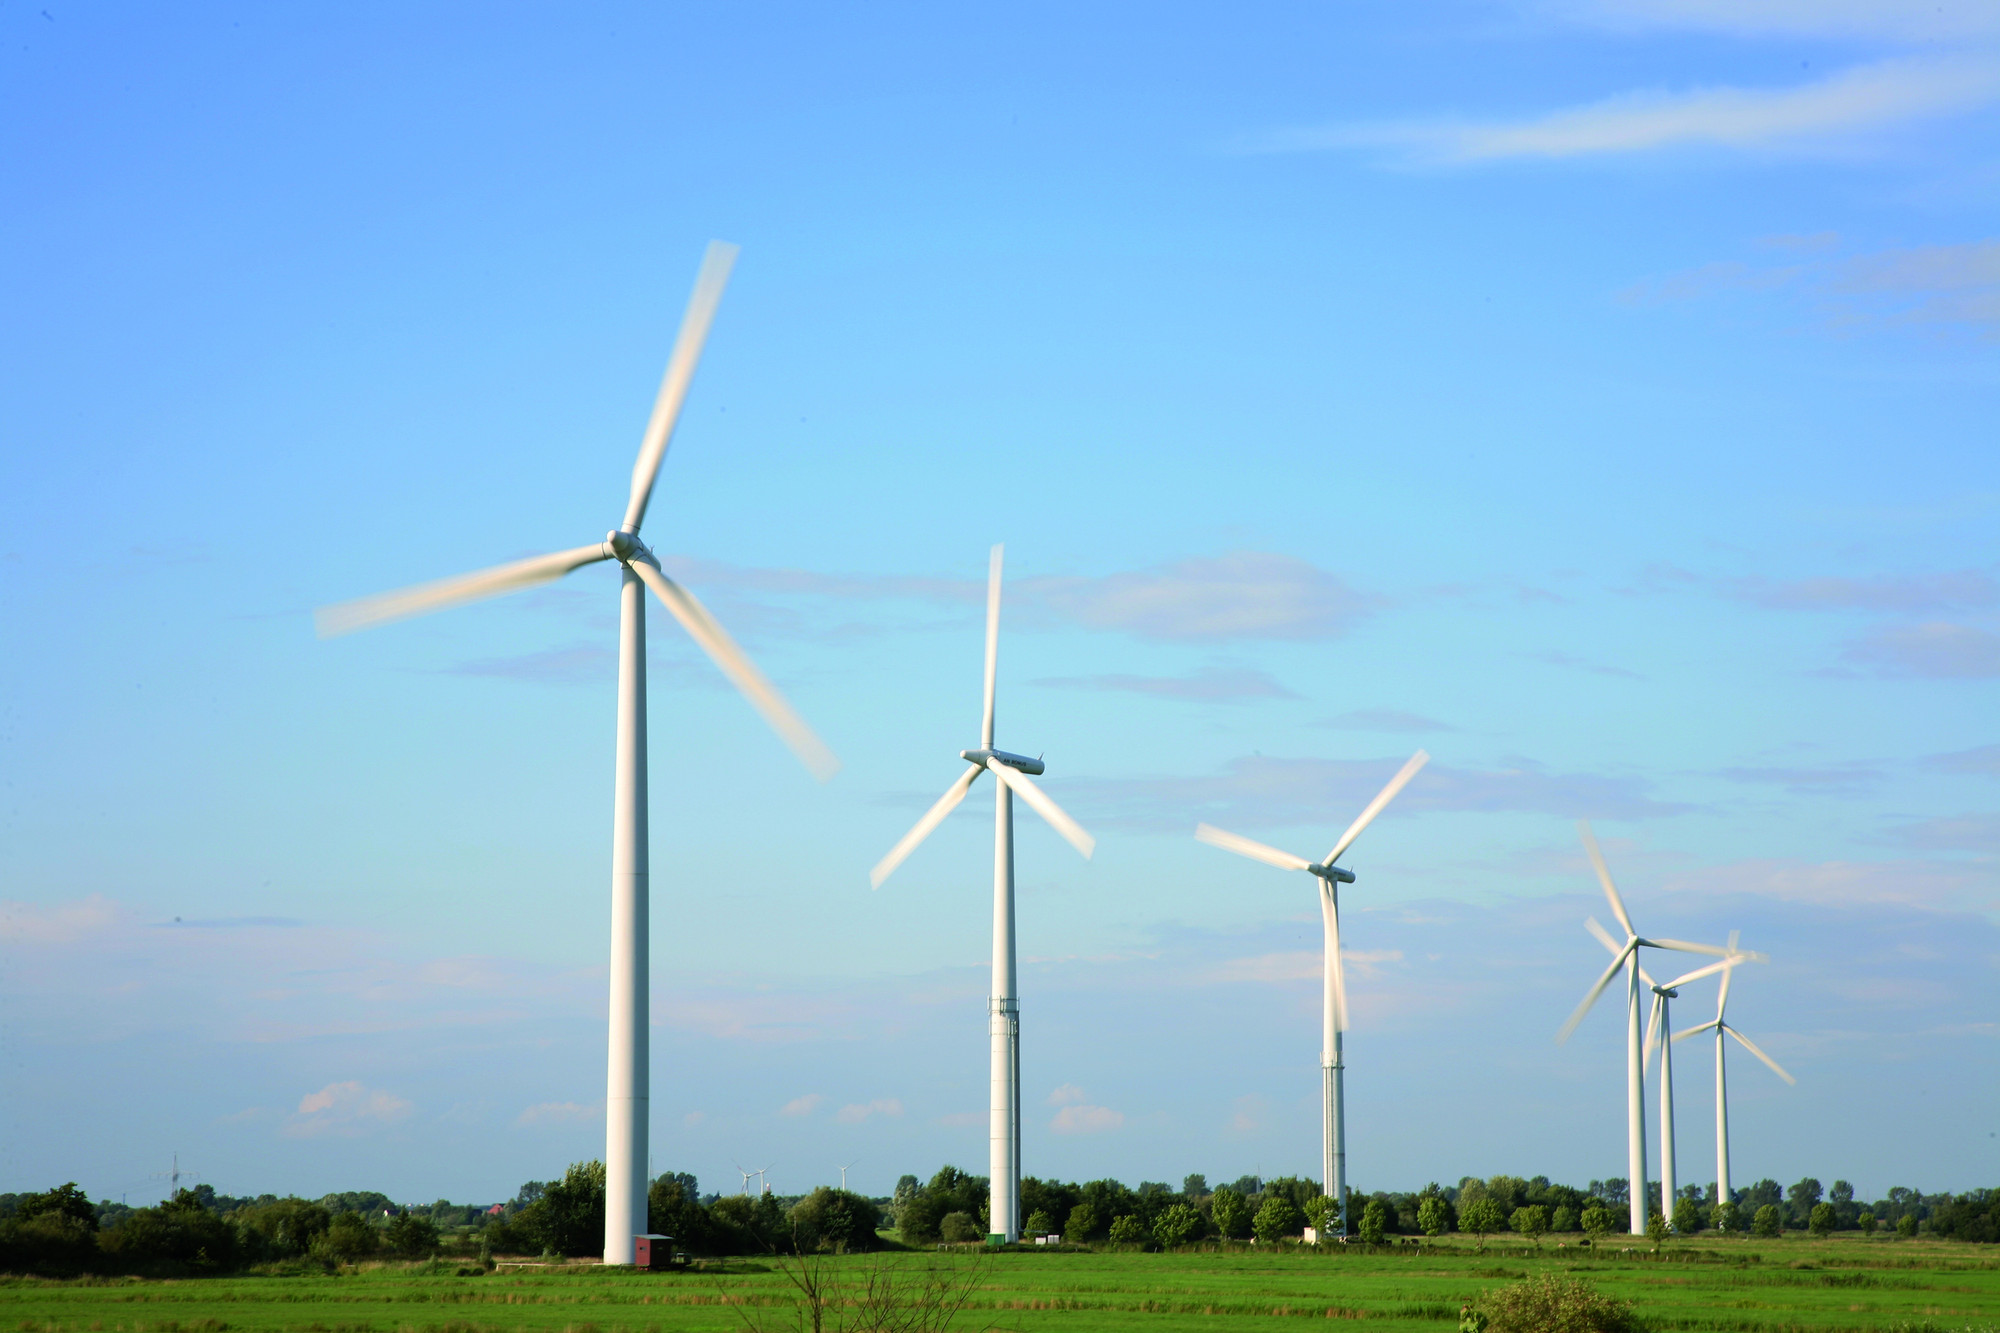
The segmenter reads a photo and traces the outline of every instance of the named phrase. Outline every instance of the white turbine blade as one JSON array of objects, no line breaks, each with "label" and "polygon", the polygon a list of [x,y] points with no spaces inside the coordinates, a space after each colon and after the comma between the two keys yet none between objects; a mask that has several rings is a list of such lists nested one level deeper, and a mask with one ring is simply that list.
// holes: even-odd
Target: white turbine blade
[{"label": "white turbine blade", "polygon": [[1672,1034],[1672,1040],[1676,1042],[1714,1029],[1719,1025],[1717,1020],[1711,1020]]},{"label": "white turbine blade", "polygon": [[318,637],[331,638],[363,628],[508,593],[557,579],[580,567],[611,558],[602,542],[496,566],[466,574],[320,608],[314,612]]},{"label": "white turbine blade", "polygon": [[650,587],[676,619],[818,779],[824,782],[839,769],[839,761],[741,649],[692,594],[643,559],[633,559],[629,566]]},{"label": "white turbine blade", "polygon": [[870,872],[871,887],[878,888],[893,872],[963,800],[982,769],[970,766],[947,790],[891,850]]},{"label": "white turbine blade", "polygon": [[1610,904],[1614,915],[1627,932],[1628,937],[1636,934],[1622,900],[1613,882],[1606,864],[1590,826],[1587,821],[1579,821],[1578,828],[1588,855]]},{"label": "white turbine blade", "polygon": [[1665,989],[1673,990],[1687,983],[1706,978],[1719,972],[1728,973],[1743,960],[1739,957],[1730,957],[1685,974],[1667,983]]},{"label": "white turbine blade", "polygon": [[990,748],[994,745],[997,671],[997,652],[1004,544],[996,544],[990,550],[982,724],[982,747]]},{"label": "white turbine blade", "polygon": [[1651,947],[1729,958],[1734,957],[1742,961],[1763,961],[1762,956],[1754,954],[1733,955],[1726,947],[1693,943],[1679,940],[1647,937],[1642,943]]},{"label": "white turbine blade", "polygon": [[1307,870],[1311,863],[1305,859],[1202,822],[1198,826],[1194,836],[1200,841],[1286,870]]},{"label": "white turbine blade", "polygon": [[1341,1032],[1348,1030],[1348,1008],[1344,982],[1344,972],[1336,906],[1331,885],[1324,881],[1320,881],[1323,918],[1327,926],[1331,954],[1328,960],[1331,969],[1335,1007],[1335,1030]]},{"label": "white turbine blade", "polygon": [[[1721,1023],[1725,1011],[1727,998],[1735,969],[1731,968],[1724,972],[1718,995],[1718,1008],[1716,1022]],[[1738,932],[1731,932],[1730,943],[1733,950],[1738,938]]]},{"label": "white turbine blade", "polygon": [[1624,947],[1610,935],[1592,916],[1585,920],[1586,927],[1606,948],[1608,952],[1616,954]]},{"label": "white turbine blade", "polygon": [[1746,1037],[1733,1027],[1725,1023],[1720,1025],[1724,1030],[1789,1084],[1795,1086],[1797,1081],[1794,1077]]},{"label": "white turbine blade", "polygon": [[636,459],[623,530],[636,533],[643,522],[657,474],[673,432],[739,248],[731,243],[711,241],[706,251]]},{"label": "white turbine blade", "polygon": [[1415,753],[1354,821],[1322,863],[1331,866],[1373,820],[1425,765],[1430,757],[1427,752],[1420,750]]},{"label": "white turbine blade", "polygon": [[1664,998],[1655,992],[1650,1010],[1647,1028],[1642,1049],[1642,1072],[1650,1068],[1650,1063],[1659,1033]]},{"label": "white turbine blade", "polygon": [[1566,1041],[1636,947],[1635,943],[1629,942],[1619,950],[1610,965],[1562,1027],[1557,1038],[1559,1044]]},{"label": "white turbine blade", "polygon": [[1088,860],[1093,855],[1095,840],[1023,774],[995,760],[988,766],[993,773],[1029,805],[1083,856]]}]

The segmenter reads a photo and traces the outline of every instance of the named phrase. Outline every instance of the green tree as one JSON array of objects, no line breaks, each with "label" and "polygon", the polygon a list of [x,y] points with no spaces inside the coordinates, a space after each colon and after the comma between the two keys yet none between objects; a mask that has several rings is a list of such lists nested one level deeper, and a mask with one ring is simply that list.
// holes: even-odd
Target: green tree
[{"label": "green tree", "polygon": [[1656,1254],[1669,1233],[1668,1223],[1665,1217],[1656,1207],[1649,1210],[1645,1234],[1652,1243]]},{"label": "green tree", "polygon": [[1514,1210],[1510,1218],[1510,1224],[1517,1233],[1527,1237],[1539,1248],[1540,1237],[1549,1229],[1550,1218],[1548,1209],[1540,1205],[1526,1205]]},{"label": "green tree", "polygon": [[1208,1186],[1205,1175],[1200,1173],[1191,1173],[1184,1177],[1182,1194],[1190,1200],[1198,1200],[1206,1196],[1209,1192]]},{"label": "green tree", "polygon": [[960,1210],[945,1214],[940,1223],[940,1234],[945,1243],[958,1244],[974,1243],[982,1240],[987,1234],[984,1227],[972,1213]]},{"label": "green tree", "polygon": [[1810,1211],[1808,1220],[1811,1233],[1816,1237],[1823,1238],[1830,1236],[1835,1227],[1837,1216],[1834,1204],[1823,1202],[1814,1206]]},{"label": "green tree", "polygon": [[73,1182],[40,1194],[29,1194],[7,1199],[14,1205],[10,1216],[0,1217],[0,1271],[65,1276],[88,1268],[99,1255],[97,1211]]},{"label": "green tree", "polygon": [[1701,1230],[1703,1225],[1700,1206],[1692,1199],[1684,1197],[1676,1201],[1672,1225],[1675,1232],[1681,1235],[1692,1235]]},{"label": "green tree", "polygon": [[1460,1230],[1474,1235],[1477,1239],[1477,1247],[1483,1250],[1486,1237],[1500,1230],[1505,1224],[1505,1217],[1496,1201],[1489,1197],[1480,1197],[1474,1202],[1459,1209],[1458,1225]]},{"label": "green tree", "polygon": [[1252,1221],[1252,1229],[1257,1238],[1264,1243],[1274,1243],[1282,1238],[1299,1236],[1303,1226],[1303,1217],[1297,1206],[1281,1195],[1274,1194],[1267,1197]]},{"label": "green tree", "polygon": [[1761,1238],[1774,1238],[1782,1233],[1782,1221],[1779,1208],[1773,1204],[1765,1204],[1757,1209],[1752,1222],[1752,1233]]},{"label": "green tree", "polygon": [[434,1222],[405,1211],[392,1218],[384,1229],[383,1240],[386,1248],[398,1255],[411,1258],[425,1257],[435,1253],[439,1244],[439,1231]]},{"label": "green tree", "polygon": [[1427,1236],[1436,1237],[1449,1230],[1448,1202],[1438,1194],[1423,1199],[1419,1204],[1417,1214],[1419,1227]]},{"label": "green tree", "polygon": [[1913,1213],[1906,1213],[1897,1219],[1896,1226],[1896,1233],[1900,1239],[1912,1239],[1918,1234],[1918,1220]]},{"label": "green tree", "polygon": [[1218,1235],[1226,1239],[1241,1239],[1249,1233],[1251,1220],[1248,1206],[1242,1195],[1231,1187],[1220,1187],[1214,1193],[1211,1200],[1211,1216]]},{"label": "green tree", "polygon": [[1076,1243],[1084,1243],[1096,1238],[1104,1225],[1091,1205],[1087,1203],[1079,1203],[1070,1210],[1062,1232],[1066,1241]]},{"label": "green tree", "polygon": [[1199,1236],[1203,1228],[1203,1220],[1198,1209],[1185,1202],[1177,1202],[1166,1208],[1155,1221],[1153,1227],[1153,1237],[1163,1249],[1171,1249],[1188,1243]]},{"label": "green tree", "polygon": [[1717,1231],[1723,1233],[1734,1233],[1740,1230],[1741,1224],[1740,1210],[1737,1204],[1725,1201],[1714,1205],[1710,1211],[1711,1226]]},{"label": "green tree", "polygon": [[1820,1183],[1816,1178],[1806,1177],[1787,1189],[1787,1198],[1793,1226],[1808,1226],[1812,1208],[1821,1201],[1823,1191]]},{"label": "green tree", "polygon": [[659,1176],[648,1186],[648,1231],[673,1238],[676,1246],[691,1253],[709,1253],[717,1249],[718,1231],[708,1210],[701,1205],[697,1180],[691,1173],[669,1173]]},{"label": "green tree", "polygon": [[1580,1218],[1578,1210],[1571,1205],[1558,1205],[1551,1214],[1550,1231],[1562,1233],[1576,1232],[1579,1228]]},{"label": "green tree", "polygon": [[1037,1210],[1029,1216],[1024,1224],[1024,1233],[1030,1236],[1048,1235],[1055,1232],[1055,1227],[1048,1213],[1042,1210]]},{"label": "green tree", "polygon": [[208,1273],[234,1266],[238,1256],[238,1236],[233,1227],[205,1207],[192,1191],[182,1190],[156,1208],[136,1209],[103,1234],[98,1244],[122,1266],[146,1268],[173,1267]]},{"label": "green tree", "polygon": [[1358,1234],[1364,1243],[1372,1246],[1383,1244],[1387,1220],[1387,1211],[1382,1199],[1371,1199],[1363,1209],[1358,1228]]},{"label": "green tree", "polygon": [[864,1251],[874,1247],[878,1210],[873,1202],[855,1193],[822,1185],[793,1205],[788,1219],[792,1246],[800,1253],[823,1251],[842,1253]]},{"label": "green tree", "polygon": [[1594,1243],[1600,1242],[1612,1231],[1613,1217],[1611,1211],[1600,1202],[1594,1202],[1584,1208],[1580,1221],[1581,1226]]},{"label": "green tree", "polygon": [[1142,1244],[1150,1238],[1148,1230],[1140,1217],[1135,1214],[1125,1214],[1116,1218],[1111,1225],[1108,1238],[1113,1244]]},{"label": "green tree", "polygon": [[1864,1235],[1872,1236],[1878,1228],[1878,1220],[1872,1211],[1864,1210],[1857,1216],[1857,1225]]},{"label": "green tree", "polygon": [[72,1181],[40,1193],[22,1195],[15,1204],[15,1216],[24,1221],[36,1218],[63,1218],[72,1220],[89,1232],[98,1231],[97,1211],[85,1192]]}]

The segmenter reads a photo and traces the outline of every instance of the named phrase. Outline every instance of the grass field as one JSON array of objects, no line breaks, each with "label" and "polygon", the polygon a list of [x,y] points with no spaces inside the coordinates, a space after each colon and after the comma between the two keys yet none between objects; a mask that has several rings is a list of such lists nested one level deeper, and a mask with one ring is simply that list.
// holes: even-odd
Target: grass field
[{"label": "grass field", "polygon": [[[1271,1329],[1271,1319],[1362,1319],[1379,1329],[1455,1329],[1460,1305],[1487,1289],[1548,1269],[1575,1272],[1608,1293],[1635,1300],[1641,1317],[1653,1328],[1712,1330],[2000,1330],[2000,1255],[1994,1248],[1941,1242],[1849,1238],[1669,1243],[1657,1259],[1645,1245],[1584,1249],[1491,1244],[1483,1254],[1455,1237],[1421,1251],[1228,1250],[1170,1254],[1051,1252],[907,1254],[886,1261],[974,1270],[975,1293],[955,1327],[1074,1333],[1178,1333],[1182,1330]],[[482,1333],[513,1329],[563,1333],[666,1333],[743,1330],[750,1315],[772,1330],[789,1327],[794,1289],[771,1262],[735,1260],[699,1271],[669,1273],[604,1272],[587,1268],[501,1270],[476,1277],[390,1265],[337,1276],[250,1276],[181,1280],[97,1279],[66,1281],[0,1278],[0,1333],[214,1333],[279,1329],[321,1333]],[[849,1278],[879,1260],[859,1256],[827,1261]]]}]

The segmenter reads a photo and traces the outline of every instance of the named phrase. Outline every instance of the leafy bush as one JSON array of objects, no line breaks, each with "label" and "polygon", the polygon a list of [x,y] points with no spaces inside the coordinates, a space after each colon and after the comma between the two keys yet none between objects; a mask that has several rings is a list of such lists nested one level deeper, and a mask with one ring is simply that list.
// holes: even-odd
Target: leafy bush
[{"label": "leafy bush", "polygon": [[311,1252],[317,1257],[332,1263],[354,1262],[374,1255],[380,1246],[380,1237],[368,1220],[357,1212],[347,1211],[333,1217],[326,1232],[315,1240]]},{"label": "leafy bush", "polygon": [[1070,1210],[1062,1233],[1066,1240],[1081,1243],[1097,1238],[1104,1224],[1092,1206],[1087,1203],[1079,1203]]},{"label": "leafy bush", "polygon": [[231,1216],[242,1236],[246,1250],[260,1260],[295,1258],[309,1253],[317,1240],[326,1233],[332,1221],[330,1211],[322,1205],[293,1197],[241,1209]]},{"label": "leafy bush", "polygon": [[1249,1234],[1251,1218],[1247,1200],[1232,1187],[1225,1186],[1216,1190],[1211,1200],[1211,1215],[1217,1234],[1226,1239],[1240,1239]]},{"label": "leafy bush", "polygon": [[1782,1234],[1782,1223],[1780,1209],[1775,1204],[1765,1204],[1759,1208],[1753,1218],[1752,1227],[1753,1234],[1762,1238],[1773,1238]]},{"label": "leafy bush", "polygon": [[1578,1231],[1580,1227],[1580,1214],[1576,1208],[1566,1205],[1560,1205],[1553,1210],[1549,1229],[1554,1232],[1569,1233]]},{"label": "leafy bush", "polygon": [[666,1173],[654,1180],[648,1188],[648,1231],[672,1237],[677,1247],[691,1253],[712,1253],[717,1251],[719,1233],[708,1211],[699,1201],[698,1186],[693,1177],[682,1173]]},{"label": "leafy bush", "polygon": [[1914,1214],[1904,1214],[1896,1222],[1896,1231],[1899,1238],[1906,1239],[1913,1239],[1918,1233],[1918,1222]]},{"label": "leafy bush", "polygon": [[1450,1206],[1442,1196],[1431,1196],[1422,1200],[1418,1207],[1417,1218],[1419,1226],[1426,1235],[1435,1237],[1451,1229]]},{"label": "leafy bush", "polygon": [[1116,1218],[1110,1227],[1109,1238],[1113,1243],[1124,1244],[1142,1244],[1149,1239],[1149,1233],[1144,1223],[1137,1215],[1127,1214]]},{"label": "leafy bush", "polygon": [[1703,1226],[1700,1205],[1688,1198],[1683,1198],[1676,1201],[1672,1221],[1673,1229],[1677,1234],[1691,1235],[1700,1231]]},{"label": "leafy bush", "polygon": [[1837,1218],[1836,1210],[1831,1203],[1821,1202],[1811,1207],[1808,1218],[1810,1231],[1815,1237],[1824,1238],[1830,1235],[1834,1229]]},{"label": "leafy bush", "polygon": [[1203,1220],[1198,1210],[1185,1202],[1172,1204],[1154,1221],[1153,1238],[1166,1250],[1185,1244],[1199,1236],[1204,1228]]},{"label": "leafy bush", "polygon": [[1539,1247],[1539,1239],[1549,1228],[1549,1213],[1546,1207],[1539,1205],[1527,1205],[1516,1209],[1509,1219],[1512,1229],[1518,1233],[1529,1238]]},{"label": "leafy bush", "polygon": [[858,1252],[874,1248],[877,1210],[872,1202],[852,1192],[821,1186],[795,1204],[789,1218],[792,1245],[800,1251]]},{"label": "leafy bush", "polygon": [[234,1228],[203,1206],[189,1190],[181,1190],[159,1207],[136,1209],[99,1237],[100,1247],[119,1266],[131,1269],[156,1270],[163,1268],[197,1271],[216,1271],[232,1267],[238,1259],[238,1237]]},{"label": "leafy bush", "polygon": [[435,1222],[404,1212],[392,1218],[384,1230],[383,1239],[385,1248],[398,1255],[409,1258],[427,1257],[436,1253],[439,1247],[439,1233]]},{"label": "leafy bush", "polygon": [[1381,1199],[1371,1199],[1363,1210],[1358,1229],[1359,1235],[1363,1242],[1369,1245],[1379,1245],[1383,1243],[1387,1221],[1387,1210]]},{"label": "leafy bush", "polygon": [[1055,1228],[1049,1214],[1045,1211],[1037,1210],[1028,1217],[1024,1225],[1024,1233],[1031,1236],[1038,1235],[1055,1234]]},{"label": "leafy bush", "polygon": [[1303,1217],[1300,1211],[1289,1199],[1273,1194],[1259,1208],[1252,1223],[1252,1229],[1258,1239],[1266,1243],[1272,1243],[1282,1238],[1299,1236],[1303,1226]]},{"label": "leafy bush", "polygon": [[1486,1333],[1643,1333],[1643,1326],[1636,1318],[1629,1303],[1602,1295],[1583,1280],[1546,1273],[1498,1290],[1482,1293],[1477,1310],[1487,1316]]},{"label": "leafy bush", "polygon": [[1610,1210],[1600,1203],[1593,1203],[1584,1209],[1580,1221],[1582,1228],[1595,1241],[1600,1241],[1611,1232],[1613,1225],[1613,1216]]},{"label": "leafy bush", "polygon": [[1735,1233],[1741,1229],[1741,1217],[1738,1205],[1733,1202],[1722,1202],[1712,1206],[1710,1213],[1711,1226],[1720,1233]]},{"label": "leafy bush", "polygon": [[1857,1218],[1857,1227],[1866,1235],[1872,1236],[1878,1228],[1878,1221],[1873,1211],[1863,1210]]},{"label": "leafy bush", "polygon": [[939,1232],[944,1242],[958,1244],[974,1242],[983,1239],[986,1233],[978,1221],[971,1213],[964,1211],[955,1211],[944,1215],[940,1221]]},{"label": "leafy bush", "polygon": [[1490,1197],[1482,1197],[1460,1210],[1459,1229],[1479,1237],[1479,1244],[1483,1249],[1484,1237],[1498,1231],[1505,1225],[1505,1217],[1498,1202]]}]

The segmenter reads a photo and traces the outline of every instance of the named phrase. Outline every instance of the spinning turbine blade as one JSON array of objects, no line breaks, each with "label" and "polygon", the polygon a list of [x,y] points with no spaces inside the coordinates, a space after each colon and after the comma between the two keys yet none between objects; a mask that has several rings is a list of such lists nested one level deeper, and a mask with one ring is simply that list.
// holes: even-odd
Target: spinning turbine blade
[{"label": "spinning turbine blade", "polygon": [[997,761],[989,765],[990,771],[1016,793],[1088,860],[1094,852],[1095,840],[1023,774]]},{"label": "spinning turbine blade", "polygon": [[645,560],[634,558],[629,564],[699,645],[818,779],[824,782],[839,769],[839,761],[694,596]]},{"label": "spinning turbine blade", "polygon": [[[1721,1022],[1725,1011],[1727,998],[1733,976],[1734,969],[1730,968],[1724,972],[1718,995],[1718,1007],[1716,1021]],[[1738,932],[1732,932],[1730,938],[1730,946],[1734,949],[1738,936]]]},{"label": "spinning turbine blade", "polygon": [[1322,863],[1331,866],[1382,810],[1422,768],[1430,757],[1427,752],[1419,750],[1376,796],[1347,830]]},{"label": "spinning turbine blade", "polygon": [[1744,960],[1739,954],[1701,968],[1683,975],[1667,983],[1665,988],[1670,990],[1675,989],[1686,983],[1705,978],[1719,972],[1727,972],[1732,970]]},{"label": "spinning turbine blade", "polygon": [[[1587,918],[1586,927],[1607,949],[1609,953],[1617,954],[1622,947],[1594,918]],[[1644,985],[1649,989],[1657,983],[1642,965],[1639,969],[1639,975]]]},{"label": "spinning turbine blade", "polygon": [[1202,822],[1198,826],[1194,836],[1200,841],[1287,870],[1307,870],[1311,863],[1305,859]]},{"label": "spinning turbine blade", "polygon": [[1650,1068],[1651,1059],[1659,1034],[1664,997],[1655,992],[1651,1006],[1647,1029],[1642,1050],[1642,1071]]},{"label": "spinning turbine blade", "polygon": [[1723,1023],[1719,1026],[1788,1083],[1795,1086],[1797,1080],[1751,1041],[1732,1026]]},{"label": "spinning turbine blade", "polygon": [[1327,962],[1331,969],[1335,1006],[1335,1030],[1342,1032],[1348,1030],[1347,1013],[1347,999],[1344,984],[1344,968],[1341,951],[1337,913],[1330,884],[1320,881],[1322,914],[1328,934],[1330,952]]},{"label": "spinning turbine blade", "polygon": [[1004,544],[995,544],[990,553],[986,648],[981,743],[984,748],[991,748],[994,742],[997,668],[997,650]]},{"label": "spinning turbine blade", "polygon": [[1562,1027],[1557,1037],[1558,1044],[1565,1042],[1626,961],[1627,957],[1637,948],[1636,942],[1629,942],[1620,948],[1610,965]]},{"label": "spinning turbine blade", "polygon": [[977,776],[984,770],[979,767],[970,767],[947,790],[891,850],[870,872],[871,887],[877,888],[963,800]]},{"label": "spinning turbine blade", "polygon": [[1683,1030],[1672,1035],[1672,1041],[1679,1041],[1715,1029],[1718,1025],[1717,1020],[1710,1020]]},{"label": "spinning turbine blade", "polygon": [[318,638],[331,638],[363,628],[500,595],[557,579],[580,567],[611,558],[602,542],[496,566],[466,574],[320,608],[314,612]]},{"label": "spinning turbine blade", "polygon": [[[1732,956],[1729,950],[1721,946],[1706,945],[1671,939],[1647,937],[1643,942],[1650,947],[1709,955],[1727,958]],[[1744,961],[1764,961],[1762,955],[1734,955]]]},{"label": "spinning turbine blade", "polygon": [[1627,932],[1628,937],[1636,934],[1621,898],[1616,889],[1588,821],[1579,821],[1578,827],[1589,858],[1598,877],[1615,916]]},{"label": "spinning turbine blade", "polygon": [[708,246],[637,457],[623,530],[636,533],[643,522],[656,476],[679,415],[739,248],[726,242],[712,241]]}]

